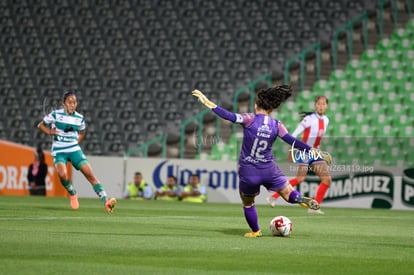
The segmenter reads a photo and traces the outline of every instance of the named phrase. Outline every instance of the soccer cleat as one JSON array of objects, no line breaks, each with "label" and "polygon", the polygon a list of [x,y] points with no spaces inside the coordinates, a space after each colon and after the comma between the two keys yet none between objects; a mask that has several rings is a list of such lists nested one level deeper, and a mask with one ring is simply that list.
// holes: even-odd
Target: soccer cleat
[{"label": "soccer cleat", "polygon": [[261,230],[259,230],[255,232],[254,233],[251,229],[250,231],[244,234],[244,237],[252,238],[261,237],[262,235],[262,234]]},{"label": "soccer cleat", "polygon": [[106,201],[105,205],[105,209],[107,213],[111,213],[113,212],[113,208],[116,206],[117,202],[115,198],[110,198],[109,200],[109,197]]},{"label": "soccer cleat", "polygon": [[272,195],[266,198],[266,199],[269,205],[273,208],[274,208],[276,204],[276,200],[278,199],[275,199]]},{"label": "soccer cleat", "polygon": [[320,208],[320,206],[318,202],[313,199],[308,197],[303,196],[298,198],[298,203],[303,207],[313,210],[319,210]]},{"label": "soccer cleat", "polygon": [[79,207],[78,196],[76,193],[75,195],[71,195],[70,198],[70,205],[73,210],[77,210]]},{"label": "soccer cleat", "polygon": [[318,214],[322,215],[325,213],[319,209],[318,210],[308,209],[308,213],[313,214]]}]

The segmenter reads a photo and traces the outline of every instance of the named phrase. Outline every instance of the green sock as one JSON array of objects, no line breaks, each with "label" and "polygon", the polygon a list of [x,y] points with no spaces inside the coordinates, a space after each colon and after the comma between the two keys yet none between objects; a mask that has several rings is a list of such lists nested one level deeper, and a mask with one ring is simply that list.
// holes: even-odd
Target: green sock
[{"label": "green sock", "polygon": [[107,196],[107,195],[102,185],[103,184],[98,183],[98,184],[93,185],[93,188],[95,192],[104,204],[105,204]]},{"label": "green sock", "polygon": [[70,180],[65,180],[67,181],[62,182],[62,184],[67,191],[68,191],[71,196],[72,194],[72,196],[76,194],[76,190],[74,189],[72,183],[71,185]]}]

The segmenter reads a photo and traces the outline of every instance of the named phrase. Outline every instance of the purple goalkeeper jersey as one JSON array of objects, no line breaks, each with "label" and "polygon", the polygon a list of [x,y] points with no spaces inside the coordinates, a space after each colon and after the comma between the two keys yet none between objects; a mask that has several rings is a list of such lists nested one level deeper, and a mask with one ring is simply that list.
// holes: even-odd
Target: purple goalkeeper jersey
[{"label": "purple goalkeeper jersey", "polygon": [[298,149],[305,150],[311,150],[309,146],[291,136],[281,122],[272,118],[267,115],[250,113],[238,114],[230,112],[218,106],[211,110],[222,118],[242,125],[244,129],[244,136],[239,161],[239,167],[238,171],[239,179],[239,189],[241,193],[248,194],[259,194],[261,185],[270,190],[277,192],[285,187],[288,183],[286,178],[275,163],[272,153],[272,146],[278,136],[284,141]]},{"label": "purple goalkeeper jersey", "polygon": [[265,169],[272,165],[274,158],[272,152],[272,146],[278,136],[283,136],[288,133],[285,127],[277,120],[273,119],[267,115],[261,114],[246,113],[244,114],[240,114],[242,122],[240,122],[244,127],[244,137],[239,160],[239,164],[244,166],[246,164],[252,165],[259,169],[261,168]]}]

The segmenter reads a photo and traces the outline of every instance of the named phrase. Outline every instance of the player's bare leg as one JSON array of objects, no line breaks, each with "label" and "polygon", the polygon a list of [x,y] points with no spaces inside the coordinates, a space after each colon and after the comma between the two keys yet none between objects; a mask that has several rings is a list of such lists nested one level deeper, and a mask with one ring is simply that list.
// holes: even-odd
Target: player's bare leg
[{"label": "player's bare leg", "polygon": [[[298,169],[296,177],[289,180],[290,185],[293,187],[299,184],[304,181],[308,172],[308,165],[297,165],[297,169]],[[279,197],[280,196],[278,192],[274,192],[273,194],[266,198],[267,201],[269,205],[273,208],[275,207],[276,203],[276,201]]]},{"label": "player's bare leg", "polygon": [[108,198],[103,186],[96,177],[95,177],[91,167],[90,164],[87,163],[83,165],[82,166],[80,170],[88,181],[90,182],[95,192],[104,204],[105,210],[108,213],[112,213],[114,208],[115,207],[117,202],[115,198]]},{"label": "player's bare leg", "polygon": [[61,183],[68,192],[70,196],[70,205],[73,210],[77,210],[79,207],[78,196],[75,189],[74,189],[72,184],[71,183],[67,174],[67,168],[65,164],[60,162],[58,162],[55,166],[58,175],[60,179]]},{"label": "player's bare leg", "polygon": [[279,193],[285,200],[286,201],[290,203],[297,203],[303,207],[314,210],[316,210],[320,209],[320,207],[316,200],[313,199],[308,197],[303,196],[301,193],[296,190],[288,183],[287,183],[286,187],[279,191]]},{"label": "player's bare leg", "polygon": [[[326,162],[315,162],[317,163],[312,163],[311,167],[315,174],[319,177],[321,181],[316,192],[315,199],[319,204],[321,204],[324,198],[326,193],[329,188],[332,181],[329,170],[329,167]],[[307,211],[310,213],[323,214],[323,212],[319,210],[314,211],[310,210]]]}]

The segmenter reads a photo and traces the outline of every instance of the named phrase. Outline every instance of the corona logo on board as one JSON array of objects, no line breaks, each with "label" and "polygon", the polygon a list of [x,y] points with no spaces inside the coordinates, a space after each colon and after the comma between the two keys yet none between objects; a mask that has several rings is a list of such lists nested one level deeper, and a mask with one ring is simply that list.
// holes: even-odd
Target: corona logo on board
[{"label": "corona logo on board", "polygon": [[165,179],[170,175],[176,175],[178,180],[178,185],[185,186],[187,182],[192,173],[196,173],[202,182],[205,178],[207,181],[207,186],[212,189],[237,190],[238,182],[237,171],[233,170],[226,170],[222,171],[214,169],[189,169],[174,163],[174,161],[165,160],[159,163],[155,168],[153,174],[153,182],[156,188],[160,188],[163,184],[163,179]]}]

